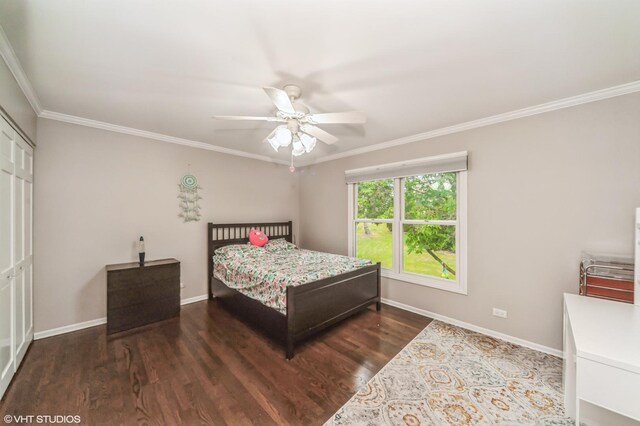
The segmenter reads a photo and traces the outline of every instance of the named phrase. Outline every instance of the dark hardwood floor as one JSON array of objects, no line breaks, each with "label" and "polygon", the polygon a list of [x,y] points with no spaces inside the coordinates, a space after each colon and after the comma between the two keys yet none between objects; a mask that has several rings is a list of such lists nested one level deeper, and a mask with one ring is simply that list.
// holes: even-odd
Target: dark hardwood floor
[{"label": "dark hardwood floor", "polygon": [[206,301],[183,306],[180,317],[107,337],[105,325],[33,342],[23,363],[0,405],[0,416],[13,415],[79,415],[84,425],[111,424],[150,424],[154,425],[193,424],[267,425],[272,424],[321,425],[429,323],[430,319],[385,305],[380,312],[370,309],[345,321],[300,345],[293,360],[286,361],[282,347],[245,325],[228,313],[215,301]]}]

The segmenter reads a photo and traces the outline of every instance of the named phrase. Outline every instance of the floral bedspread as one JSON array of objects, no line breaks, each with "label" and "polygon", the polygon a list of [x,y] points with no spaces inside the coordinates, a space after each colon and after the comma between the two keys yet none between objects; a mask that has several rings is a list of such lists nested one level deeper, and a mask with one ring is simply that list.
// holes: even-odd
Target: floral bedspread
[{"label": "floral bedspread", "polygon": [[213,255],[214,267],[214,276],[230,287],[286,315],[286,286],[297,286],[321,279],[334,276],[372,264],[369,260],[301,249],[294,249],[271,253],[266,251],[257,255],[227,256],[217,254]]}]

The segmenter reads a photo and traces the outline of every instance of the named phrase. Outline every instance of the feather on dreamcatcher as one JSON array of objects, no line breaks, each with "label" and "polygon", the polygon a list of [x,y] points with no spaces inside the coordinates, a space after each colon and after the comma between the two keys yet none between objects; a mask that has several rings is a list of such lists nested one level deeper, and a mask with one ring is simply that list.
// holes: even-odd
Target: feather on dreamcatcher
[{"label": "feather on dreamcatcher", "polygon": [[190,174],[186,174],[181,179],[179,185],[179,194],[177,198],[179,199],[179,205],[181,212],[178,216],[183,218],[183,222],[199,221],[201,218],[199,202],[202,198],[198,193],[198,189],[203,189],[198,184],[196,177]]}]

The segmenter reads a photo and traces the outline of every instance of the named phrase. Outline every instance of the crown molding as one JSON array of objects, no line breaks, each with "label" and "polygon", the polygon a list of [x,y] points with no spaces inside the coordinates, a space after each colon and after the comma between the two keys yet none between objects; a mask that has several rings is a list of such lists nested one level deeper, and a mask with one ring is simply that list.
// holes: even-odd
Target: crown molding
[{"label": "crown molding", "polygon": [[2,27],[0,25],[0,54],[11,72],[35,113],[38,115],[43,111],[40,101],[37,95],[25,73]]},{"label": "crown molding", "polygon": [[483,118],[400,138],[339,153],[325,156],[301,165],[303,167],[389,148],[434,138],[500,123],[584,104],[633,93],[640,91],[640,80],[628,83],[550,102],[520,109],[509,112]]},{"label": "crown molding", "polygon": [[[516,110],[421,133],[322,157],[312,161],[300,163],[298,167],[303,167],[394,147],[478,128],[571,107],[638,92],[640,92],[640,80],[550,102]],[[136,136],[238,156],[285,165],[290,165],[285,161],[279,160],[268,156],[250,153],[201,142],[166,135],[108,123],[66,114],[44,110],[39,114],[39,117]]]},{"label": "crown molding", "polygon": [[38,117],[63,122],[104,130],[165,142],[196,148],[227,154],[247,158],[285,165],[289,165],[288,162],[276,159],[263,155],[249,153],[242,151],[226,148],[211,144],[162,134],[113,124],[71,115],[54,112],[53,111],[43,110]]}]

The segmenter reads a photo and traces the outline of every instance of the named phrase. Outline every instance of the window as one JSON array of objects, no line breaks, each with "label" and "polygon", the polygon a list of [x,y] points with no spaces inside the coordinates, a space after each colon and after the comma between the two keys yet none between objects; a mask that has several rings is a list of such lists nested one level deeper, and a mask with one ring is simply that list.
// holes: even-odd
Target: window
[{"label": "window", "polygon": [[[466,152],[446,156],[448,161],[442,161],[442,156],[346,172],[349,186],[349,250],[351,255],[381,263],[383,276],[395,279],[466,294]],[[464,159],[464,163],[451,161],[451,157]]]},{"label": "window", "polygon": [[394,216],[394,179],[385,179],[357,183],[357,192],[355,229],[356,237],[356,257],[371,259],[375,262],[381,262],[383,268],[393,269],[392,235]]}]

